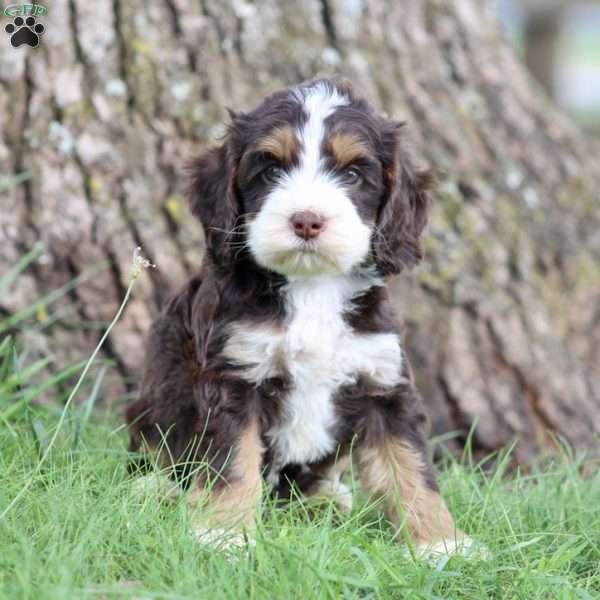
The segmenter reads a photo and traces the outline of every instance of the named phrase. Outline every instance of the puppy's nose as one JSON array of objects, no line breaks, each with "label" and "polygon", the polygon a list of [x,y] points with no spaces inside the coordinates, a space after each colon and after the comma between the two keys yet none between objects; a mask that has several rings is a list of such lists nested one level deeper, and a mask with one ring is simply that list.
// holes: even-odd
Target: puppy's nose
[{"label": "puppy's nose", "polygon": [[302,211],[294,214],[290,219],[290,224],[296,235],[307,241],[316,238],[325,228],[325,223],[323,218],[317,214],[311,211]]}]

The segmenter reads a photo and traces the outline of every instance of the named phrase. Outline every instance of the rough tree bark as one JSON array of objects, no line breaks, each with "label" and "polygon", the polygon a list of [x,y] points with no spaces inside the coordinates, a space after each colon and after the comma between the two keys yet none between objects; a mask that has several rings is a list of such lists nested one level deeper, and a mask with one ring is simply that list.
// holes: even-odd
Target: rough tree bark
[{"label": "rough tree bark", "polygon": [[527,16],[524,37],[524,61],[530,71],[550,96],[554,95],[557,55],[559,43],[561,20],[564,7],[557,3],[551,3],[543,8],[531,9]]},{"label": "rough tree bark", "polygon": [[47,250],[0,303],[3,313],[10,313],[101,262],[106,268],[57,303],[38,313],[40,329],[27,332],[29,347],[54,354],[56,365],[78,360],[91,351],[125,291],[133,248],[139,244],[159,267],[140,280],[124,317],[110,337],[104,353],[116,362],[104,394],[111,398],[127,382],[134,387],[144,332],[165,295],[197,268],[202,252],[201,233],[184,208],[180,167],[194,150],[220,135],[227,105],[243,110],[271,90],[324,73],[342,73],[382,110],[408,121],[417,155],[437,170],[441,187],[427,238],[427,260],[417,271],[394,282],[395,296],[406,325],[406,342],[436,432],[459,431],[458,445],[475,420],[474,446],[481,451],[496,450],[519,435],[516,457],[522,462],[553,443],[547,432],[559,432],[579,448],[594,446],[600,425],[600,257],[599,216],[600,165],[596,149],[543,95],[502,39],[490,8],[480,0],[355,0],[261,0],[126,2],[122,0],[57,0],[50,5],[43,42],[38,49],[2,47],[0,62],[0,172],[17,173],[30,169],[33,177],[1,199],[0,269],[5,269],[39,238]]}]

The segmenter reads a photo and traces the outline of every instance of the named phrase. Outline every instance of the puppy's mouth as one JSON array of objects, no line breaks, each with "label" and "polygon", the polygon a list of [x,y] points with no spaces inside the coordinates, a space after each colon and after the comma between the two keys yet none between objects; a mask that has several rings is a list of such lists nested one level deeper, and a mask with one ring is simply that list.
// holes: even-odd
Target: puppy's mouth
[{"label": "puppy's mouth", "polygon": [[294,248],[283,251],[273,257],[273,262],[275,267],[282,272],[289,274],[307,275],[340,270],[337,262],[320,249],[318,244],[313,241],[297,243]]},{"label": "puppy's mouth", "polygon": [[319,246],[318,242],[310,241],[299,241],[295,250],[297,252],[303,254],[319,254]]},{"label": "puppy's mouth", "polygon": [[308,277],[329,274],[338,274],[346,272],[365,258],[362,251],[365,238],[370,237],[370,230],[357,221],[343,219],[344,215],[328,214],[326,218],[319,215],[319,220],[314,219],[311,210],[298,213],[296,222],[288,215],[274,211],[261,213],[251,224],[249,247],[256,261],[262,266],[286,276],[297,277]]}]

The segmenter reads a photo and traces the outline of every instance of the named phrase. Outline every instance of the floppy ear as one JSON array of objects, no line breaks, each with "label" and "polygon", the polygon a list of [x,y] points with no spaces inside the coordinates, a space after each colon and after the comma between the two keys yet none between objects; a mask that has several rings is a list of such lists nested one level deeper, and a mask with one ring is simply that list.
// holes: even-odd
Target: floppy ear
[{"label": "floppy ear", "polygon": [[384,172],[386,191],[379,212],[373,244],[375,262],[382,275],[392,275],[414,266],[422,259],[422,253],[420,242],[420,236],[427,222],[431,199],[430,191],[434,180],[430,170],[417,170],[406,152],[402,147],[401,136],[402,123],[387,122],[382,145],[388,158],[384,163]]},{"label": "floppy ear", "polygon": [[188,164],[190,179],[188,190],[188,198],[191,211],[200,221],[204,229],[207,251],[215,264],[223,266],[234,262],[239,244],[239,236],[233,235],[241,211],[234,186],[235,174],[235,163],[228,147],[227,139],[223,145],[207,150],[195,160]]}]

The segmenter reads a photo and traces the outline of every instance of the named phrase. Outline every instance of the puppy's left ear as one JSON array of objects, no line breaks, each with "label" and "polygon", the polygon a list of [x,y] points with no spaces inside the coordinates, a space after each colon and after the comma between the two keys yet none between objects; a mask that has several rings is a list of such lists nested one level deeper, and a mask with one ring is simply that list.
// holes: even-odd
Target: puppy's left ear
[{"label": "puppy's left ear", "polygon": [[431,190],[435,181],[430,170],[417,170],[406,150],[402,146],[402,134],[403,123],[385,122],[382,148],[386,156],[384,163],[384,174],[386,190],[378,217],[373,245],[375,262],[378,269],[383,275],[392,275],[415,266],[422,258],[420,238],[427,221],[431,202]]},{"label": "puppy's left ear", "polygon": [[188,190],[188,198],[191,211],[200,221],[204,229],[207,251],[215,264],[221,266],[226,266],[235,260],[239,237],[233,234],[241,212],[235,186],[236,161],[230,152],[229,134],[222,145],[205,151],[195,160],[188,164],[190,179]]}]

